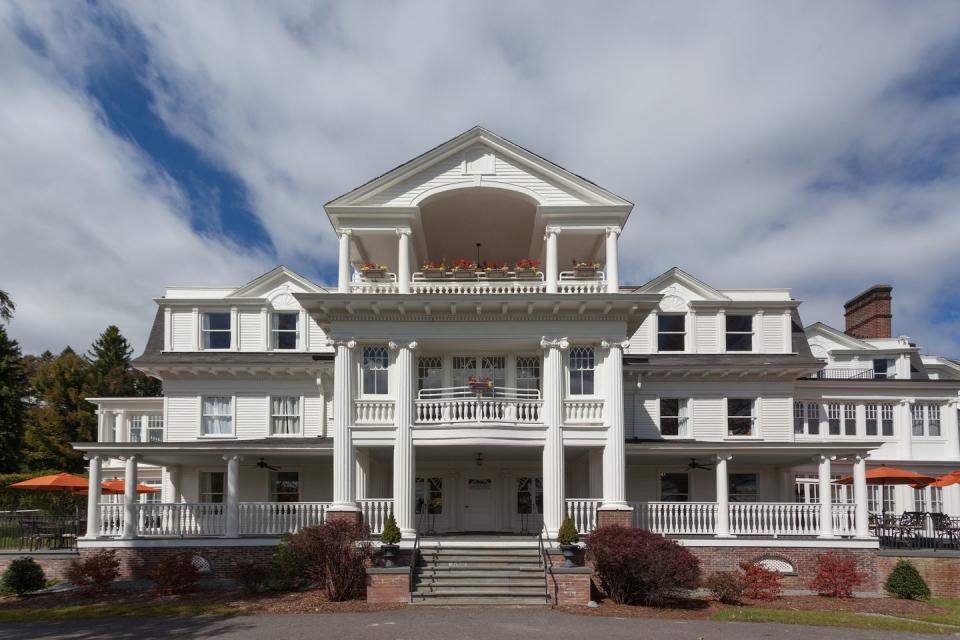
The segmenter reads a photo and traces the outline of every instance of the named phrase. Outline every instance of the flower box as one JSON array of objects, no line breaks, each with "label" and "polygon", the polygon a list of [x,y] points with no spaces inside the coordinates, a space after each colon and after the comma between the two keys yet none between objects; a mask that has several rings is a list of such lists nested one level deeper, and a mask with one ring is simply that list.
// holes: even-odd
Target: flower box
[{"label": "flower box", "polygon": [[421,271],[425,279],[432,280],[436,280],[443,279],[446,275],[446,271],[444,268],[436,267],[424,267]]},{"label": "flower box", "polygon": [[374,269],[368,270],[361,270],[361,275],[365,278],[371,280],[382,280],[386,278],[387,274],[386,270]]},{"label": "flower box", "polygon": [[597,267],[587,266],[577,266],[574,270],[577,278],[586,279],[593,279],[597,277],[598,271]]},{"label": "flower box", "polygon": [[477,274],[474,270],[458,269],[454,269],[452,272],[454,280],[477,280]]},{"label": "flower box", "polygon": [[500,280],[505,279],[509,277],[509,272],[505,270],[501,269],[486,269],[485,272],[487,280],[488,279],[494,280],[492,279]]},{"label": "flower box", "polygon": [[488,377],[477,378],[471,377],[468,380],[468,385],[473,391],[481,392],[492,391],[493,387],[493,380]]},{"label": "flower box", "polygon": [[515,272],[517,279],[536,279],[540,276],[541,272],[538,270],[530,268],[522,269],[524,268],[518,268]]}]

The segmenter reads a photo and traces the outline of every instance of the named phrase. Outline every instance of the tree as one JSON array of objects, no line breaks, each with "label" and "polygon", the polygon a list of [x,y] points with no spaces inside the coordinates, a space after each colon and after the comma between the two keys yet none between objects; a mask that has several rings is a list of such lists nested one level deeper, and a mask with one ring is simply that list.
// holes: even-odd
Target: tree
[{"label": "tree", "polygon": [[18,341],[9,338],[4,327],[0,326],[0,471],[8,472],[20,469],[26,401],[29,391],[26,373]]},{"label": "tree", "polygon": [[0,290],[0,320],[2,320],[9,323],[13,316],[15,309],[15,305],[7,292]]},{"label": "tree", "polygon": [[96,372],[98,395],[109,397],[118,397],[135,396],[144,397],[161,395],[162,389],[161,382],[133,369],[131,365],[132,347],[116,325],[110,325],[95,341],[88,352],[87,357],[93,365]]}]

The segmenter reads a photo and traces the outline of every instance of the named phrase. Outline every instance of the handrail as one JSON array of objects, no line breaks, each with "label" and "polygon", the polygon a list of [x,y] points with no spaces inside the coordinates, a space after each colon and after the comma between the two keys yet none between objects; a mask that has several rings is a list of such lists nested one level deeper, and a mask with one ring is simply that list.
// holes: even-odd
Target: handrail
[{"label": "handrail", "polygon": [[543,529],[542,527],[538,533],[538,542],[544,569],[545,590],[548,599],[551,599],[550,595],[548,563],[550,562],[549,555],[546,551],[543,539]]},{"label": "handrail", "polygon": [[495,386],[490,388],[490,395],[483,395],[485,391],[475,389],[469,386],[450,387],[421,389],[418,393],[417,399],[444,400],[442,399],[474,398],[478,396],[482,399],[490,398],[507,399],[536,400],[542,399],[540,389],[525,389]]}]

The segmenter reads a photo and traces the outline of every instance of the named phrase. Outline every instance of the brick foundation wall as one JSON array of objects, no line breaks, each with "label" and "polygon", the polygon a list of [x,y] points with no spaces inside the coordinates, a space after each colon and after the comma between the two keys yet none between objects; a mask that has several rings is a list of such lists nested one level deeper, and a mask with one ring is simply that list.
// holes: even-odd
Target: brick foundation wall
[{"label": "brick foundation wall", "polygon": [[579,567],[574,569],[553,568],[548,577],[548,590],[554,604],[558,606],[586,606],[591,601],[592,583],[592,569],[587,567]]},{"label": "brick foundation wall", "polygon": [[934,597],[960,597],[960,557],[946,557],[942,556],[930,557],[880,555],[877,559],[877,571],[880,588],[896,564],[898,560],[903,559],[912,563],[926,582]]},{"label": "brick foundation wall", "polygon": [[326,521],[344,521],[356,524],[362,524],[362,513],[359,511],[327,511],[325,515]]},{"label": "brick foundation wall", "polygon": [[617,525],[628,528],[632,528],[633,524],[633,510],[597,510],[597,527],[612,525]]},{"label": "brick foundation wall", "polygon": [[4,553],[0,555],[0,573],[6,570],[10,563],[17,558],[26,557],[32,557],[42,569],[46,578],[51,579],[66,580],[66,571],[71,562],[80,556],[76,554],[12,553]]},{"label": "brick foundation wall", "polygon": [[400,567],[395,569],[373,568],[367,569],[366,586],[366,600],[371,603],[410,603],[410,571],[408,567]]},{"label": "brick foundation wall", "polygon": [[[120,561],[120,580],[148,579],[153,567],[163,559],[185,552],[200,556],[209,562],[213,578],[233,578],[237,562],[241,560],[252,560],[269,565],[275,546],[268,546],[206,547],[202,546],[164,547],[121,547],[113,549]],[[80,548],[80,557],[87,557],[101,550],[94,548]]]}]

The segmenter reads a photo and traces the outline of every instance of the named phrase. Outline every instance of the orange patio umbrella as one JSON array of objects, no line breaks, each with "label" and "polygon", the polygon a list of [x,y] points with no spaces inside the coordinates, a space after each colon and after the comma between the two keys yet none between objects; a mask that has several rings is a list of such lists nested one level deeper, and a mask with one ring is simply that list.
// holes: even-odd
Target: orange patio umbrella
[{"label": "orange patio umbrella", "polygon": [[946,474],[937,478],[935,482],[932,483],[928,486],[937,487],[941,487],[939,488],[950,486],[954,484],[960,484],[960,469]]},{"label": "orange patio umbrella", "polygon": [[[101,485],[102,492],[110,494],[121,494],[125,493],[125,485],[124,480],[118,479],[114,479],[112,480],[104,481]],[[146,494],[159,493],[160,489],[155,488],[139,483],[136,486],[136,493],[141,494]]]},{"label": "orange patio umbrella", "polygon": [[[938,480],[933,477],[924,475],[908,470],[884,466],[867,470],[866,475],[867,484],[880,485],[914,485],[925,486]],[[842,484],[849,485],[854,483],[854,479],[852,475],[834,481],[838,484]]]},{"label": "orange patio umbrella", "polygon": [[64,472],[62,473],[38,477],[11,484],[8,488],[39,491],[60,491],[76,493],[88,489],[88,479],[80,476]]}]

